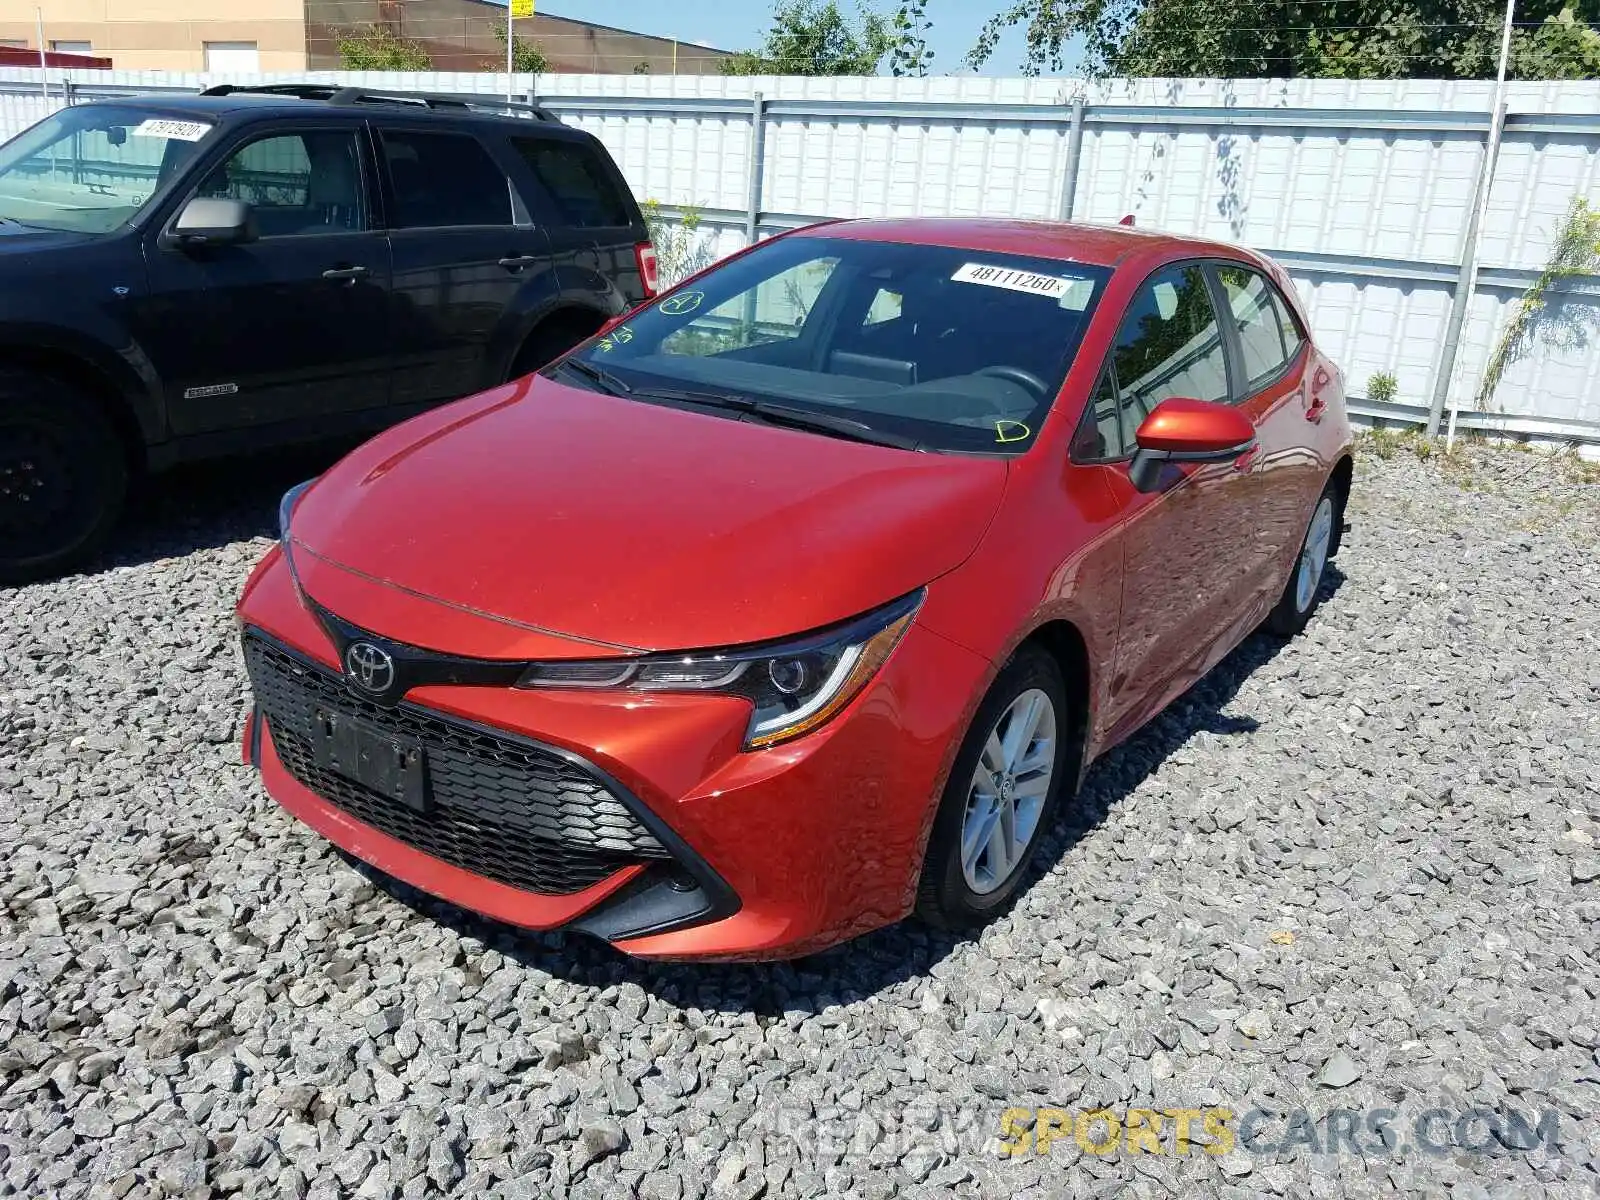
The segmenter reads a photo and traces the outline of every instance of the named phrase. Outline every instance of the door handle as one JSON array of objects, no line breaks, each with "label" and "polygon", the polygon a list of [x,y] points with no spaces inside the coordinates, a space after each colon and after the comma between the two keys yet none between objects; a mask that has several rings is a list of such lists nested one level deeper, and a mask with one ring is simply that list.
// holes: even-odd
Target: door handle
[{"label": "door handle", "polygon": [[355,280],[369,276],[371,272],[369,268],[362,266],[332,268],[322,272],[322,277],[326,280],[353,284]]},{"label": "door handle", "polygon": [[537,265],[541,260],[538,256],[507,256],[498,260],[498,265],[510,271],[519,271],[527,267]]},{"label": "door handle", "polygon": [[1316,399],[1305,411],[1304,415],[1306,420],[1313,423],[1320,423],[1327,410],[1327,402],[1321,399]]}]

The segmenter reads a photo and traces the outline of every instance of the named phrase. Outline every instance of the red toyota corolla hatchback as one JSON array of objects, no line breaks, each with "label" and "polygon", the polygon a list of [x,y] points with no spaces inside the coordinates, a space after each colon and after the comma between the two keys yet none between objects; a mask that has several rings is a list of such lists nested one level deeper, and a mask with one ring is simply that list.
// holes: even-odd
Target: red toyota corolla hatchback
[{"label": "red toyota corolla hatchback", "polygon": [[981,924],[1014,896],[1042,830],[1094,759],[1135,731],[1259,626],[1292,635],[1314,610],[1326,561],[1337,550],[1352,470],[1340,372],[1316,350],[1282,269],[1238,247],[1122,229],[998,220],[882,220],[821,224],[758,244],[638,309],[541,373],[422,416],[377,437],[283,501],[281,542],[254,571],[238,607],[255,702],[245,752],[286,809],[350,853],[419,888],[516,926],[587,931],[639,956],[759,959],[800,955],[915,913],[944,926]]}]

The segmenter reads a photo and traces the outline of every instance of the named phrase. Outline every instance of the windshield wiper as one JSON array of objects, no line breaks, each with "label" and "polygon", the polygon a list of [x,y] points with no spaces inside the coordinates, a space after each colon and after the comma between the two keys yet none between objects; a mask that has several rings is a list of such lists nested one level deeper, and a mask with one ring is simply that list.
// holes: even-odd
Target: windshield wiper
[{"label": "windshield wiper", "polygon": [[630,395],[635,391],[630,385],[609,371],[580,359],[568,358],[558,364],[558,368],[568,369],[583,376],[606,393],[616,396]]},{"label": "windshield wiper", "polygon": [[634,392],[637,397],[689,403],[744,413],[758,418],[770,424],[821,433],[853,441],[915,451],[923,447],[916,439],[877,428],[865,422],[851,418],[724,393],[688,390],[647,389]]}]

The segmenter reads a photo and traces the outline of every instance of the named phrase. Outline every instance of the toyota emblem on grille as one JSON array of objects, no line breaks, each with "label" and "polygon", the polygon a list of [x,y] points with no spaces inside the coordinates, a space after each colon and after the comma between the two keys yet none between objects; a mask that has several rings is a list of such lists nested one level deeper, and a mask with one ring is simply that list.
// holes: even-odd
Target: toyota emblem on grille
[{"label": "toyota emblem on grille", "polygon": [[356,641],[348,647],[345,654],[345,663],[347,674],[352,683],[367,692],[378,695],[388,691],[395,681],[395,665],[392,656],[378,646],[366,641]]}]

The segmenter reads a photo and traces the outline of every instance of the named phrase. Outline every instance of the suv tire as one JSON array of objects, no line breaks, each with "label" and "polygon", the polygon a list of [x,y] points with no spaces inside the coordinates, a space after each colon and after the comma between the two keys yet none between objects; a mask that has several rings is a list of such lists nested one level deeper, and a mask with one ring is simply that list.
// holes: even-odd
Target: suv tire
[{"label": "suv tire", "polygon": [[91,557],[105,542],[121,514],[130,478],[123,444],[100,404],[69,383],[28,371],[0,370],[0,584],[15,584],[56,574]]}]

